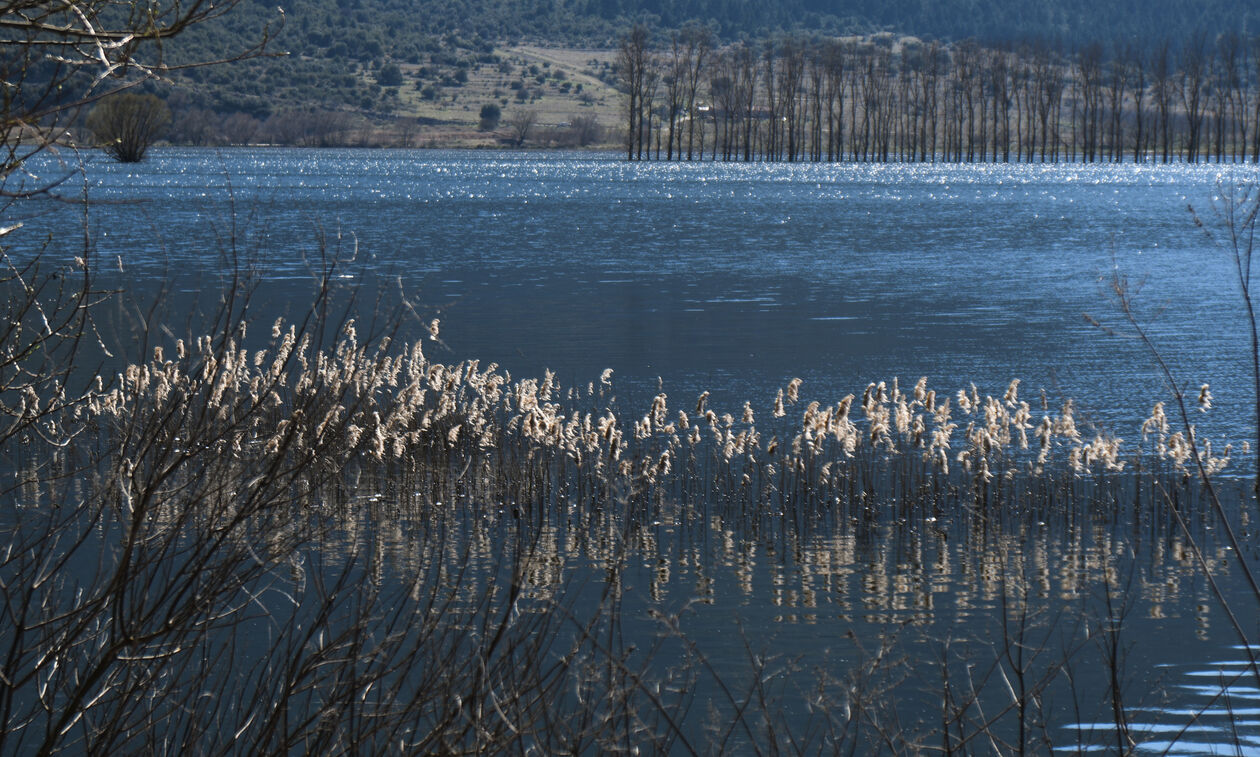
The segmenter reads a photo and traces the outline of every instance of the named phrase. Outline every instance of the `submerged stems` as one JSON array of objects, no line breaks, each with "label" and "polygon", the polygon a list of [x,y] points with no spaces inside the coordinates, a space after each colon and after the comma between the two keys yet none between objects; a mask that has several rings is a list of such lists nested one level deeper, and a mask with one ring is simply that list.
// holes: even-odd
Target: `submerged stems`
[{"label": "submerged stems", "polygon": [[1239,185],[1219,185],[1220,199],[1213,207],[1227,240],[1222,244],[1195,211],[1193,207],[1188,208],[1195,222],[1215,244],[1224,247],[1231,258],[1241,293],[1250,336],[1250,359],[1252,376],[1255,470],[1254,493],[1260,503],[1260,335],[1251,288],[1252,264],[1258,215],[1260,211],[1260,184]]}]

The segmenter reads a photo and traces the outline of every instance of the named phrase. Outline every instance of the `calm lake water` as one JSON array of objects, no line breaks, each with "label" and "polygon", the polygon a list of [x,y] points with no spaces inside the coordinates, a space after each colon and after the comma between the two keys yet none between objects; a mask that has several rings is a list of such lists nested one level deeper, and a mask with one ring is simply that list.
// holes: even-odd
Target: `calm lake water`
[{"label": "calm lake water", "polygon": [[[1198,420],[1201,436],[1236,441],[1251,427],[1243,313],[1231,259],[1196,228],[1185,206],[1192,203],[1210,222],[1218,183],[1260,179],[1254,166],[627,164],[614,155],[421,151],[157,149],[138,167],[92,159],[85,168],[89,238],[134,294],[170,287],[189,296],[217,289],[231,238],[260,276],[260,312],[301,315],[320,244],[356,256],[343,271],[410,298],[441,317],[446,361],[475,356],[526,377],[554,369],[562,383],[584,385],[612,367],[622,406],[643,407],[660,385],[681,408],[707,389],[717,410],[738,411],[746,398],[761,408],[793,377],[803,378],[802,397],[830,403],[872,381],[926,377],[939,392],[977,384],[982,393],[1001,393],[1012,378],[1021,378],[1023,397],[1076,398],[1085,420],[1132,440],[1153,403],[1169,396],[1149,354],[1132,340],[1105,334],[1084,318],[1122,325],[1107,283],[1114,270],[1142,283],[1138,309],[1179,378],[1195,387],[1210,381],[1217,406]],[[706,640],[711,657],[738,669],[745,645],[854,658],[849,631],[861,640],[888,628],[916,628],[906,647],[930,664],[946,637],[982,645],[1008,592],[1000,565],[1018,565],[1045,617],[1082,619],[1099,608],[1111,580],[1130,601],[1123,625],[1132,634],[1130,703],[1152,715],[1145,732],[1159,749],[1178,713],[1222,706],[1211,692],[1242,657],[1236,640],[1174,527],[1112,513],[1084,519],[988,524],[961,515],[855,531],[845,522],[747,532],[713,520],[689,528],[666,522],[644,531],[625,579],[640,606],[690,606],[685,626]],[[1244,751],[1260,749],[1254,680],[1230,691],[1240,737],[1231,736],[1218,714],[1204,715],[1172,751],[1194,754],[1240,738]],[[43,229],[65,238],[83,223],[75,208],[48,206],[30,216],[14,252],[33,252]],[[1258,627],[1229,553],[1206,526],[1201,534],[1248,631]],[[1090,742],[1111,743],[1097,714],[1059,704],[1055,741],[1070,744],[1075,722]],[[556,533],[557,576],[589,568],[589,556]],[[1078,697],[1101,707],[1106,683],[1086,677]],[[406,543],[393,546],[405,565]]]},{"label": "calm lake water", "polygon": [[[730,402],[765,401],[793,376],[803,378],[805,395],[828,401],[882,379],[927,377],[941,391],[976,383],[983,392],[1000,392],[1012,378],[1022,378],[1025,395],[1073,396],[1090,416],[1122,435],[1166,393],[1143,349],[1090,327],[1083,314],[1116,324],[1120,317],[1106,282],[1114,269],[1144,284],[1139,301],[1162,348],[1188,383],[1211,382],[1219,409],[1204,425],[1222,435],[1245,429],[1245,342],[1241,342],[1242,312],[1230,260],[1195,227],[1185,206],[1192,204],[1208,218],[1218,182],[1260,178],[1255,166],[627,164],[613,155],[587,154],[269,149],[158,149],[139,166],[122,166],[94,156],[86,167],[86,187],[94,201],[90,233],[103,260],[121,259],[134,290],[174,280],[177,288],[200,292],[223,274],[221,254],[235,227],[241,257],[264,275],[260,300],[301,306],[320,240],[358,258],[343,270],[374,273],[440,314],[451,359],[469,356],[500,363],[519,377],[553,369],[568,383],[584,383],[611,366],[623,392],[654,391],[660,376],[670,396],[693,397],[705,389]],[[77,211],[65,209],[29,224],[78,229]]]}]

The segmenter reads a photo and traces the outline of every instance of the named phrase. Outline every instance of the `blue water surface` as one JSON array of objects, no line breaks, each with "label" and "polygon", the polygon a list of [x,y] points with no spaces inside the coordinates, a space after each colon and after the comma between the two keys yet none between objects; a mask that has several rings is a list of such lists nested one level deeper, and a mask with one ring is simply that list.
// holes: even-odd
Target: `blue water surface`
[{"label": "blue water surface", "polygon": [[[495,361],[519,377],[555,370],[563,384],[584,386],[612,367],[621,402],[642,408],[661,387],[680,408],[708,389],[715,409],[737,413],[745,399],[763,409],[792,377],[803,378],[802,397],[829,404],[873,381],[929,377],[931,387],[947,393],[974,382],[982,393],[1000,394],[1017,377],[1023,397],[1054,406],[1074,397],[1084,421],[1133,440],[1153,404],[1171,397],[1155,356],[1128,324],[1112,283],[1122,276],[1136,318],[1178,381],[1193,389],[1210,382],[1215,407],[1193,417],[1201,435],[1238,442],[1253,428],[1249,336],[1237,273],[1217,212],[1225,188],[1260,178],[1253,165],[972,165],[627,163],[614,154],[438,151],[158,148],[140,165],[124,166],[91,156],[82,164],[32,161],[33,182],[71,174],[59,190],[71,201],[81,191],[91,203],[48,201],[22,206],[24,229],[6,239],[10,255],[77,255],[86,239],[104,278],[139,300],[166,290],[175,310],[214,300],[236,267],[257,273],[255,304],[261,317],[301,317],[312,299],[312,275],[332,258],[363,301],[409,299],[425,317],[440,316],[442,344],[428,348],[431,358]],[[953,631],[979,644],[993,629],[976,619],[999,606],[1002,589],[948,523],[935,528],[899,525],[884,539],[862,542],[851,534],[819,535],[799,544],[759,544],[757,534],[730,534],[703,525],[694,556],[663,526],[660,551],[644,550],[642,571],[628,573],[645,601],[706,599],[689,624],[719,659],[746,659],[744,628],[770,630],[783,649],[846,655],[848,631],[935,622],[937,643]],[[1053,535],[1017,532],[1000,559],[1021,554],[1056,619],[1100,599],[1079,575],[1106,575],[1115,561],[1130,578],[1135,651],[1132,704],[1162,715],[1142,731],[1155,747],[1176,707],[1210,709],[1218,705],[1200,686],[1218,684],[1214,659],[1236,666],[1235,637],[1171,529],[1145,543],[1149,523],[1120,521],[1068,524]],[[1144,701],[1152,670],[1161,671],[1175,704]],[[1230,594],[1248,603],[1224,547],[1216,557]],[[1232,738],[1222,730],[1201,741],[1179,736],[1180,749],[1212,751]],[[1108,743],[1107,724],[1081,723],[1090,743]],[[199,327],[187,314],[163,321],[174,332]],[[404,327],[404,337],[423,334],[419,320]],[[1237,721],[1256,734],[1250,711]],[[923,644],[925,660],[943,647]],[[1196,224],[1191,204],[1215,239]]]},{"label": "blue water surface", "polygon": [[[803,378],[805,395],[828,403],[879,379],[929,377],[932,387],[951,392],[974,381],[983,392],[1001,392],[1012,378],[1021,378],[1025,396],[1074,397],[1090,417],[1123,435],[1168,393],[1144,347],[1091,326],[1085,314],[1113,327],[1124,324],[1109,283],[1114,272],[1132,279],[1141,319],[1181,381],[1212,384],[1218,411],[1203,423],[1223,437],[1246,431],[1249,376],[1242,304],[1231,257],[1195,225],[1186,205],[1194,205],[1211,227],[1219,185],[1256,179],[1254,165],[968,165],[627,163],[612,154],[431,151],[171,148],[154,150],[144,164],[124,166],[91,156],[83,167],[90,239],[101,260],[123,266],[133,291],[163,285],[204,293],[223,277],[225,252],[262,272],[261,299],[300,310],[310,296],[309,277],[323,255],[355,256],[342,271],[375,273],[379,284],[439,312],[449,357],[499,362],[519,377],[553,369],[566,383],[584,384],[610,366],[629,395],[655,393],[659,376],[670,394],[690,398],[707,389],[737,409],[745,398],[764,405],[791,377]],[[73,206],[27,220],[28,230],[81,231],[83,214]],[[48,178],[64,168],[46,163],[35,171]],[[41,240],[29,232],[16,246]]]}]

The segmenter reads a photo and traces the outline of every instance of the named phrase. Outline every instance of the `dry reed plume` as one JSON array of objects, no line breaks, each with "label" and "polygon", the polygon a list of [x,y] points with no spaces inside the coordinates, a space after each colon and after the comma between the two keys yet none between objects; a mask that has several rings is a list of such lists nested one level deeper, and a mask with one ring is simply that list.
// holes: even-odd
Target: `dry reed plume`
[{"label": "dry reed plume", "polygon": [[[1145,454],[1184,473],[1189,462],[1187,431],[1171,432],[1162,402],[1155,404],[1140,430],[1143,446],[1126,448],[1123,439],[1099,432],[1086,439],[1077,425],[1075,403],[1067,399],[1055,412],[1043,399],[1037,411],[1019,396],[1019,380],[1013,380],[1000,397],[982,395],[974,384],[950,396],[936,394],[921,377],[907,393],[896,380],[868,384],[860,398],[851,394],[830,405],[800,400],[802,381],[794,379],[772,400],[769,429],[757,426],[752,402],[745,402],[738,416],[709,409],[707,391],[700,396],[694,413],[670,409],[666,393],[656,395],[644,415],[623,420],[609,403],[611,371],[584,387],[563,388],[549,371],[542,379],[516,379],[493,363],[483,369],[477,360],[450,365],[427,359],[421,342],[395,346],[388,338],[370,346],[359,341],[353,320],[345,325],[331,349],[313,350],[311,337],[277,319],[266,348],[246,350],[244,327],[220,346],[209,336],[154,349],[151,361],[126,367],[110,390],[99,388],[72,412],[75,423],[113,424],[121,429],[158,419],[181,445],[197,445],[197,436],[212,431],[212,454],[254,460],[283,451],[289,464],[320,458],[341,467],[351,463],[425,468],[449,466],[474,479],[494,476],[505,462],[527,466],[539,463],[585,476],[587,485],[607,487],[613,479],[659,486],[691,469],[678,463],[721,465],[728,475],[810,474],[802,486],[839,486],[856,464],[920,466],[923,474],[959,472],[976,482],[1061,471],[1077,474],[1121,471]],[[1229,465],[1232,445],[1213,455],[1210,441],[1201,440],[1211,474]],[[1201,410],[1210,408],[1210,391],[1205,383],[1198,398]],[[127,456],[120,465],[133,466],[142,461]],[[797,415],[787,409],[804,405]]]}]

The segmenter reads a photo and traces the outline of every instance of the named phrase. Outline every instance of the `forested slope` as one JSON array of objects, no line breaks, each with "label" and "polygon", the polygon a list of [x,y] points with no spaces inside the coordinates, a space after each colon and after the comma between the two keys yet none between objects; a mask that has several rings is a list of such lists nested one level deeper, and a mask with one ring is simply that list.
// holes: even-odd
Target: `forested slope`
[{"label": "forested slope", "polygon": [[[517,39],[579,45],[610,46],[630,20],[645,20],[651,27],[674,28],[694,19],[713,26],[727,42],[742,37],[756,38],[780,30],[812,30],[835,34],[887,31],[947,40],[975,37],[987,42],[1039,37],[1073,45],[1091,41],[1137,41],[1165,36],[1182,37],[1198,31],[1211,35],[1228,30],[1248,36],[1260,33],[1260,5],[1244,0],[1112,0],[1105,2],[1086,0],[782,0],[524,0],[297,0],[283,5],[287,22],[280,41],[284,48],[301,55],[370,59],[384,54],[404,59],[452,45],[472,47]],[[219,31],[219,43],[234,35],[247,35],[276,13],[276,5],[258,0],[246,0]]]},{"label": "forested slope", "polygon": [[714,22],[724,37],[731,38],[744,34],[755,36],[772,29],[815,29],[835,33],[887,31],[945,39],[976,37],[986,42],[1031,37],[1049,38],[1069,44],[1120,39],[1131,41],[1170,34],[1181,36],[1199,30],[1210,34],[1226,30],[1249,34],[1260,33],[1260,5],[1234,0],[1203,0],[1191,3],[1172,0],[1108,0],[1101,2],[1086,0],[841,0],[784,0],[775,3],[758,0],[578,0],[578,14],[605,19],[646,15],[657,17],[662,26],[677,26],[690,19]]},{"label": "forested slope", "polygon": [[[185,126],[206,122],[206,114],[241,114],[247,132],[279,113],[316,109],[355,114],[356,118],[415,117],[427,123],[417,93],[429,88],[428,100],[456,102],[461,79],[500,67],[504,77],[486,91],[503,90],[493,99],[506,107],[519,84],[532,85],[519,60],[511,69],[497,53],[517,42],[610,50],[632,22],[640,21],[661,32],[697,20],[714,29],[720,42],[766,38],[787,30],[839,35],[887,31],[946,41],[974,37],[986,43],[1039,39],[1069,50],[1097,40],[1109,51],[1125,46],[1152,46],[1167,36],[1174,47],[1197,33],[1207,40],[1226,30],[1250,37],[1260,33],[1260,6],[1246,0],[1116,0],[1102,3],[1081,0],[713,0],[290,0],[280,9],[265,0],[243,0],[233,12],[182,37],[176,54],[190,60],[208,60],[251,47],[267,27],[276,33],[268,49],[286,55],[180,73],[168,85],[150,87],[169,100]],[[381,76],[382,66],[400,66],[402,80],[391,84],[392,70]],[[177,127],[173,139],[197,142],[198,136]],[[466,95],[457,107],[481,108]],[[228,142],[249,140],[249,133],[227,137]],[[232,130],[219,119],[213,130]]]}]

